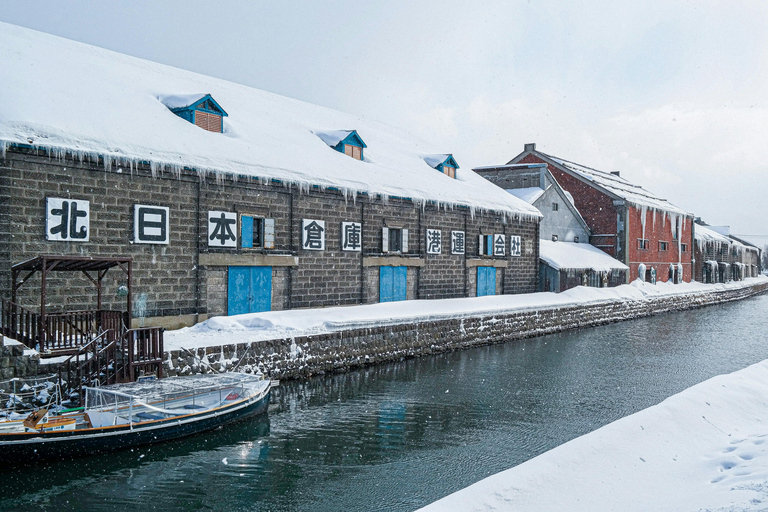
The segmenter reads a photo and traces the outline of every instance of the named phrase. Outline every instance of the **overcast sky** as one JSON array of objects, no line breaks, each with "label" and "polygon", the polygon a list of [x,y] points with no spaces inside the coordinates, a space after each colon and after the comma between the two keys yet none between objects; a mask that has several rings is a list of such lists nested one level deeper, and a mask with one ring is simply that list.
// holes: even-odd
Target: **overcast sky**
[{"label": "overcast sky", "polygon": [[522,151],[524,142],[535,142],[541,151],[606,171],[620,170],[623,176],[713,224],[730,225],[734,234],[765,235],[753,241],[768,244],[768,1],[621,2],[463,1],[245,1],[235,2],[151,1],[111,2],[107,1],[29,2],[0,0],[1,20],[162,63],[206,74],[401,126],[455,155],[462,168],[505,163]]}]

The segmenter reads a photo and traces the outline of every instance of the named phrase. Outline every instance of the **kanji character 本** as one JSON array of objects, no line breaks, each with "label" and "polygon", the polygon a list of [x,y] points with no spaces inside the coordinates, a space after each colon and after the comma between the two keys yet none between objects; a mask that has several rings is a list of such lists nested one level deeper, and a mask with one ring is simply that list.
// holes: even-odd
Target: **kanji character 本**
[{"label": "kanji character \u672c", "polygon": [[232,228],[237,222],[237,214],[233,212],[227,212],[211,211],[209,214],[209,245],[217,240],[219,241],[221,246],[236,246],[236,235]]},{"label": "kanji character \u672c", "polygon": [[427,247],[427,254],[437,254],[441,253],[442,247],[441,232],[440,230],[426,229]]},{"label": "kanji character \u672c", "polygon": [[350,222],[342,222],[342,249],[348,251],[361,251],[361,229],[362,227],[360,223]]},{"label": "kanji character \u672c", "polygon": [[465,231],[451,231],[451,254],[464,254],[465,250]]},{"label": "kanji character \u672c", "polygon": [[321,221],[308,219],[303,219],[303,248],[310,250],[324,250],[325,244],[325,221]]}]

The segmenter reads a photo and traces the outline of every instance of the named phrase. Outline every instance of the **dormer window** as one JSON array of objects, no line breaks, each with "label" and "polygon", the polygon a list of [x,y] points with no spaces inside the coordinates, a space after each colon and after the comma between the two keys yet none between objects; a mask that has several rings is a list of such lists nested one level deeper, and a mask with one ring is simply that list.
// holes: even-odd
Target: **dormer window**
[{"label": "dormer window", "polygon": [[176,115],[199,127],[212,132],[219,133],[223,132],[223,117],[229,116],[214,99],[208,94],[192,94],[188,95],[167,96],[160,100]]},{"label": "dormer window", "polygon": [[336,131],[314,132],[317,136],[332,148],[353,158],[363,161],[364,157],[363,149],[367,146],[355,130],[334,130]]},{"label": "dormer window", "polygon": [[426,155],[422,157],[427,164],[451,178],[456,179],[456,171],[459,167],[456,161],[451,154],[440,154],[438,155]]}]

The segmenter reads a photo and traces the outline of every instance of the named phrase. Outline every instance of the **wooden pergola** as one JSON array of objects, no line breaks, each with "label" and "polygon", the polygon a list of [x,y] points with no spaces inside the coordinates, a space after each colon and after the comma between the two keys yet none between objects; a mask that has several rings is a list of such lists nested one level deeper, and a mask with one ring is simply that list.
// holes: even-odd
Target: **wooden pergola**
[{"label": "wooden pergola", "polygon": [[48,336],[49,323],[46,310],[48,277],[51,272],[76,272],[81,273],[91,281],[97,290],[97,315],[102,312],[102,281],[110,269],[117,268],[121,269],[126,275],[126,308],[122,320],[126,328],[130,328],[130,314],[132,310],[132,257],[102,257],[41,255],[29,260],[13,265],[11,269],[12,275],[12,303],[17,305],[17,290],[40,271],[41,275],[39,321],[38,339],[43,343],[47,340]]}]

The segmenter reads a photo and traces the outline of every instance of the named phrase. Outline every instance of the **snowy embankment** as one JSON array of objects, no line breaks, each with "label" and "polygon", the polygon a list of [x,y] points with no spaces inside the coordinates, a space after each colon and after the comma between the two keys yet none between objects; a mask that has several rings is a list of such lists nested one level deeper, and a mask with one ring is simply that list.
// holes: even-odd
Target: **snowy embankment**
[{"label": "snowy embankment", "polygon": [[233,343],[248,343],[266,340],[287,338],[369,327],[484,315],[536,310],[619,301],[637,301],[675,295],[703,293],[742,288],[768,282],[768,277],[761,276],[742,281],[723,284],[684,283],[676,285],[665,283],[651,284],[639,281],[613,288],[600,288],[578,287],[559,294],[542,293],[433,300],[415,300],[355,306],[300,310],[290,310],[248,314],[226,317],[214,317],[194,326],[165,333],[165,351],[223,346]]},{"label": "snowy embankment", "polygon": [[659,404],[617,421],[551,450],[520,465],[492,476],[421,509],[425,512],[448,511],[624,511],[755,511],[768,509],[768,360],[737,372],[712,378],[667,399]]}]

